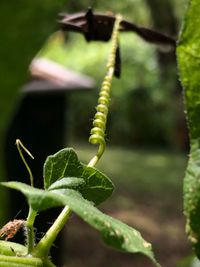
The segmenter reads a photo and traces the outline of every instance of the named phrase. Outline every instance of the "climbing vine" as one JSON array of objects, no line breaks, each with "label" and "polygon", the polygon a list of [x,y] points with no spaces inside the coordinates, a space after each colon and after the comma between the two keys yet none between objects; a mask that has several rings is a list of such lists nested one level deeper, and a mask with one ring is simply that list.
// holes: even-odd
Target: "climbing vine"
[{"label": "climbing vine", "polygon": [[[122,251],[134,253],[139,252],[147,256],[154,262],[156,266],[160,266],[154,256],[152,249],[151,244],[144,240],[139,232],[124,223],[105,214],[98,210],[96,206],[107,199],[113,192],[114,186],[111,180],[104,174],[94,167],[102,155],[106,146],[105,139],[106,122],[110,98],[110,91],[116,60],[116,52],[118,45],[120,24],[122,19],[119,14],[115,19],[112,36],[112,45],[110,54],[108,59],[107,72],[102,84],[99,96],[96,115],[93,122],[93,126],[89,140],[90,143],[99,145],[98,152],[87,165],[80,162],[76,153],[72,148],[66,148],[59,151],[56,154],[48,156],[44,164],[44,189],[38,189],[33,186],[34,184],[32,173],[22,154],[21,148],[31,156],[30,152],[25,148],[21,141],[17,140],[17,144],[20,155],[29,173],[31,186],[20,182],[7,182],[1,183],[1,185],[17,190],[26,196],[29,206],[29,212],[26,222],[23,221],[23,227],[27,228],[27,245],[23,246],[9,241],[0,241],[0,263],[1,267],[12,267],[16,266],[20,267],[24,266],[53,267],[54,265],[49,258],[50,249],[58,234],[68,220],[72,212],[76,214],[92,227],[98,231],[107,245]],[[57,206],[64,206],[63,210],[41,240],[36,244],[33,228],[34,222],[36,215],[42,211]],[[14,235],[9,235],[8,227],[16,225],[20,221],[15,221],[9,223],[2,228],[0,234],[8,239]]]},{"label": "climbing vine", "polygon": [[110,54],[108,59],[107,68],[107,73],[102,83],[102,87],[101,87],[98,100],[97,113],[96,113],[94,118],[93,125],[94,126],[91,130],[91,135],[88,141],[92,144],[99,144],[99,149],[96,156],[92,158],[88,165],[89,166],[95,166],[99,159],[102,155],[105,149],[106,144],[105,141],[105,132],[108,112],[110,99],[110,95],[111,83],[113,78],[115,66],[116,54],[117,48],[119,44],[119,35],[120,23],[122,19],[121,15],[116,16],[116,20],[113,31],[112,38],[112,45]]}]

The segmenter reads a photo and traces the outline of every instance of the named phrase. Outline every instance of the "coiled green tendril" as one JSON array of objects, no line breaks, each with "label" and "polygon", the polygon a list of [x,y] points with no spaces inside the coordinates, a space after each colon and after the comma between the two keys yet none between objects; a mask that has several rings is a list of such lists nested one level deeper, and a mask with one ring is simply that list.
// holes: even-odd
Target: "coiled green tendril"
[{"label": "coiled green tendril", "polygon": [[106,68],[107,68],[107,72],[102,83],[100,91],[98,100],[98,104],[96,108],[97,111],[94,117],[93,124],[93,128],[91,129],[89,141],[92,144],[98,144],[99,146],[97,154],[92,158],[88,165],[89,166],[95,166],[98,161],[102,155],[105,149],[106,145],[105,138],[105,134],[107,118],[110,100],[110,93],[111,85],[114,73],[115,64],[116,56],[116,51],[118,46],[119,38],[120,23],[122,19],[122,15],[117,15],[116,18],[113,29],[111,40],[112,43],[107,65]]}]

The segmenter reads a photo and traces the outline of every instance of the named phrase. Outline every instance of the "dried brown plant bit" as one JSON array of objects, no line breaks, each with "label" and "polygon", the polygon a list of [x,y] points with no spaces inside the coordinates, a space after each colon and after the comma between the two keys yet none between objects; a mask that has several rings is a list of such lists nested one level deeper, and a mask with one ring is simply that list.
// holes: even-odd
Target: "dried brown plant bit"
[{"label": "dried brown plant bit", "polygon": [[19,230],[25,226],[26,222],[27,221],[23,220],[16,219],[14,220],[9,222],[0,229],[0,236],[1,238],[5,238],[5,240],[7,240],[13,238]]}]

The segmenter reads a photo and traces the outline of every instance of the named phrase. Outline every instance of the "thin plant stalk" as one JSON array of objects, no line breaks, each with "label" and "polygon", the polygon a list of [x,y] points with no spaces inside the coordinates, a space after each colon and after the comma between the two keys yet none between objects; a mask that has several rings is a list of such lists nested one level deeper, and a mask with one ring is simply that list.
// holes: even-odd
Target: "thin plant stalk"
[{"label": "thin plant stalk", "polygon": [[37,215],[37,212],[33,210],[31,206],[30,205],[29,212],[26,223],[27,231],[27,251],[29,255],[31,253],[33,249],[35,244],[35,240],[34,227],[33,227],[36,215]]},{"label": "thin plant stalk", "polygon": [[69,207],[67,206],[64,207],[64,208],[53,224],[49,229],[44,236],[36,246],[33,251],[33,255],[38,257],[42,256],[43,257],[47,257],[50,249],[58,234],[61,231],[71,214],[71,211]]},{"label": "thin plant stalk", "polygon": [[[35,240],[34,227],[33,227],[36,215],[37,215],[37,212],[33,210],[31,206],[30,205],[28,216],[26,221],[27,233],[27,250],[29,255],[31,253],[35,243]],[[18,151],[23,162],[29,174],[30,182],[30,183],[33,188],[34,184],[34,181],[32,172],[22,152],[22,148],[32,159],[34,159],[33,155],[30,152],[23,144],[19,139],[16,139],[16,143]]]}]

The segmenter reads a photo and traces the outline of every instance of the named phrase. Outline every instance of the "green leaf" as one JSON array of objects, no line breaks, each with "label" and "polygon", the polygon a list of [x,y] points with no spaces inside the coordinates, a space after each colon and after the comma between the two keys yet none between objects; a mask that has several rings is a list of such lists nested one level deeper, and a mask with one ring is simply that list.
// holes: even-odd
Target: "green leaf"
[{"label": "green leaf", "polygon": [[[44,167],[44,183],[45,189],[52,189],[51,185],[59,180],[65,178],[65,183],[67,188],[66,179],[71,179],[72,177],[77,178],[81,178],[85,180],[85,184],[77,187],[76,189],[82,194],[84,198],[94,202],[96,205],[106,200],[112,193],[114,188],[113,184],[108,177],[95,168],[89,167],[83,164],[79,161],[77,156],[75,152],[72,148],[67,148],[62,150],[61,150],[55,154],[48,157],[45,162]],[[71,181],[68,182],[71,183]],[[67,187],[70,188],[70,186]]]},{"label": "green leaf", "polygon": [[82,172],[82,167],[79,162],[78,158],[74,150],[70,148],[68,148],[61,150],[53,155],[48,156],[44,164],[44,185],[45,189],[49,188],[51,184],[62,178],[67,177],[80,177]]},{"label": "green leaf", "polygon": [[27,199],[29,204],[33,209],[33,210],[38,211],[46,210],[47,209],[58,206],[63,206],[62,197],[60,201],[60,196],[52,191],[43,190],[35,188],[23,183],[19,182],[4,182],[0,184],[9,188],[14,189],[19,191],[26,196]]},{"label": "green leaf", "polygon": [[0,240],[0,255],[14,256],[19,255],[26,255],[27,253],[27,248],[24,246],[13,242]]},{"label": "green leaf", "polygon": [[114,185],[113,184],[107,176],[95,168],[93,167],[89,167],[83,164],[82,163],[83,168],[83,172],[82,172],[81,176],[85,181],[86,185],[82,187],[79,191],[85,199],[86,199],[93,202],[97,205],[101,203],[107,199],[112,193],[114,189]]},{"label": "green leaf", "polygon": [[80,193],[72,189],[65,189],[53,190],[49,191],[36,189],[28,185],[23,184],[18,182],[9,182],[5,183],[1,183],[5,186],[21,191],[28,199],[29,204],[31,205],[34,210],[39,211],[43,210],[47,208],[63,205],[68,205],[73,212],[74,212],[86,222],[94,228],[101,233],[103,239],[106,244],[116,249],[127,252],[136,253],[141,253],[147,256],[158,266],[160,266],[156,261],[153,254],[151,245],[142,238],[139,232],[127,225],[109,216],[104,214],[95,207],[94,208],[93,203],[83,198]]},{"label": "green leaf", "polygon": [[184,180],[184,213],[186,216],[186,228],[189,238],[191,241],[199,259],[200,257],[200,86],[200,58],[199,54],[200,48],[200,22],[199,18],[200,10],[200,1],[194,0],[190,0],[186,14],[183,29],[177,47],[177,53],[180,76],[184,89],[185,102],[187,119],[189,129],[190,145],[190,156],[186,173]]},{"label": "green leaf", "polygon": [[66,188],[73,189],[77,189],[83,187],[84,184],[85,186],[85,180],[81,178],[71,177],[66,177],[68,178],[63,178],[55,182],[49,186],[48,190],[51,191],[49,190],[62,189],[68,189]]},{"label": "green leaf", "polygon": [[20,244],[8,241],[6,241],[0,240],[0,266],[3,267],[53,267],[54,265],[47,259],[42,260],[39,258],[33,257],[29,257],[31,256],[27,254],[27,247],[24,246]]},{"label": "green leaf", "polygon": [[74,212],[86,222],[98,231],[100,232],[103,239],[106,244],[111,247],[121,251],[133,253],[141,253],[145,255],[151,259],[157,266],[160,266],[155,259],[152,249],[152,246],[142,238],[141,234],[136,230],[122,222],[107,215],[101,212],[88,201],[84,199],[79,195],[75,195],[73,191],[69,193],[64,190],[59,190],[57,194],[63,194],[63,200],[70,208]]},{"label": "green leaf", "polygon": [[193,247],[194,247],[198,257],[200,257],[200,202],[200,149],[195,149],[191,154],[188,164],[184,181],[184,212],[186,216],[187,220],[186,230],[190,241],[192,242]]}]

